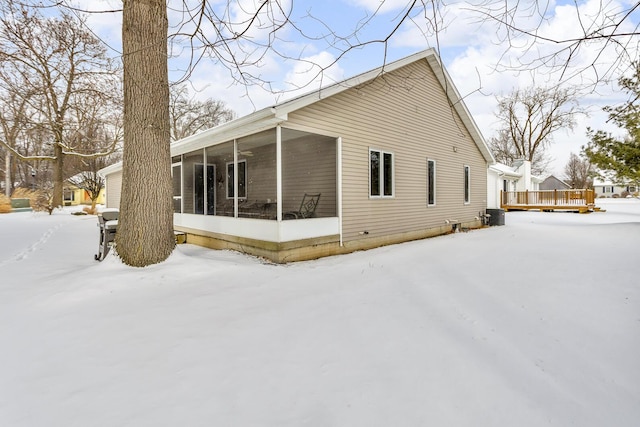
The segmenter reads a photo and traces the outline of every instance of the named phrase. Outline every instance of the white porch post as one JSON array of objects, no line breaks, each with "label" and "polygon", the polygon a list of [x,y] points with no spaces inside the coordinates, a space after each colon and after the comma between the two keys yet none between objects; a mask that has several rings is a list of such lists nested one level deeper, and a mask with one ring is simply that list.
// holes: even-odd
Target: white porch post
[{"label": "white porch post", "polygon": [[[206,148],[202,148],[203,156],[203,211],[204,215],[208,215],[208,190],[207,163]],[[194,197],[195,200],[195,194]],[[195,176],[195,171],[194,174]],[[195,193],[195,188],[194,191]]]},{"label": "white porch post", "polygon": [[342,219],[343,215],[342,208],[342,138],[338,136],[337,141],[337,201],[339,232],[340,246],[343,247],[343,232]]},{"label": "white porch post", "polygon": [[233,175],[234,197],[233,201],[234,205],[234,217],[237,218],[238,216],[238,175],[239,177],[238,168],[238,148],[237,139],[234,139],[233,142],[234,151],[233,158],[233,169],[234,173]]},{"label": "white porch post", "polygon": [[282,137],[281,126],[277,124],[276,129],[276,175],[277,191],[276,195],[277,201],[276,205],[277,211],[277,221],[282,221],[282,202],[283,204],[282,195]]}]

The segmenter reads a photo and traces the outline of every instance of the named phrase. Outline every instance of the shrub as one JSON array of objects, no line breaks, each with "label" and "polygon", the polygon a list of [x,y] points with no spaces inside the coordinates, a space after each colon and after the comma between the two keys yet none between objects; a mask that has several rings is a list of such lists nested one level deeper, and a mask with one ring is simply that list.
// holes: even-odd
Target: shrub
[{"label": "shrub", "polygon": [[3,194],[0,194],[0,213],[7,213],[11,212],[11,203],[10,198]]},{"label": "shrub", "polygon": [[625,198],[631,194],[627,191],[624,191],[621,193],[621,197],[624,198]]},{"label": "shrub", "polygon": [[47,212],[51,214],[53,210],[52,201],[52,196],[50,191],[42,190],[40,189],[34,190],[23,188],[17,188],[14,192],[12,196],[14,198],[29,198],[31,207],[35,211],[41,212],[42,211]]},{"label": "shrub", "polygon": [[614,194],[613,193],[612,198],[618,198],[621,197],[617,194]]}]

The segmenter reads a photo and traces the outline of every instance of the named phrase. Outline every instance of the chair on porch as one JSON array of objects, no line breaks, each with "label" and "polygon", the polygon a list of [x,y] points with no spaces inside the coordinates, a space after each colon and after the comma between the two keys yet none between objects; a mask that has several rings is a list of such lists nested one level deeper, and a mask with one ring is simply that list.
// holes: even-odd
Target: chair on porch
[{"label": "chair on porch", "polygon": [[321,193],[315,194],[311,194],[305,193],[302,200],[300,207],[297,211],[290,211],[283,214],[283,219],[296,219],[311,218],[315,217],[315,213],[319,200]]}]

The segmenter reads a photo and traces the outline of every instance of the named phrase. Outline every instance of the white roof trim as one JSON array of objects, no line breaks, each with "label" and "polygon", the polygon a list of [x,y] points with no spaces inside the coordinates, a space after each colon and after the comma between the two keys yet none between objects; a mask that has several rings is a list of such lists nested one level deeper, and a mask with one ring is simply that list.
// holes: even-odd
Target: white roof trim
[{"label": "white roof trim", "polygon": [[[485,159],[490,164],[496,163],[494,158],[464,102],[443,66],[435,50],[431,48],[414,54],[350,78],[276,105],[258,111],[172,143],[171,148],[171,156],[182,154],[212,145],[244,136],[272,127],[287,120],[288,114],[302,108],[351,88],[372,80],[382,75],[423,59],[427,60],[453,107],[460,117],[470,134],[473,140]],[[123,164],[119,163],[100,170],[101,174],[105,175],[121,170]]]}]

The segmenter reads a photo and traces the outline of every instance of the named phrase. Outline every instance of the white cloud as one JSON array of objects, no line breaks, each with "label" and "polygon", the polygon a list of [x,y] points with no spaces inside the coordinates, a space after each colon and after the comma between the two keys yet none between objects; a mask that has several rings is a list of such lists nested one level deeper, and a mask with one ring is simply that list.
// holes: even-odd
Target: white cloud
[{"label": "white cloud", "polygon": [[320,52],[320,53],[302,58],[300,61],[296,61],[292,69],[288,71],[284,80],[285,84],[285,89],[290,90],[307,92],[318,88],[344,79],[344,75],[343,71],[336,62],[336,57],[327,52]]},{"label": "white cloud", "polygon": [[378,11],[383,13],[401,10],[406,8],[408,4],[407,0],[348,0],[347,3],[355,5],[364,9],[370,12],[374,12]]}]

